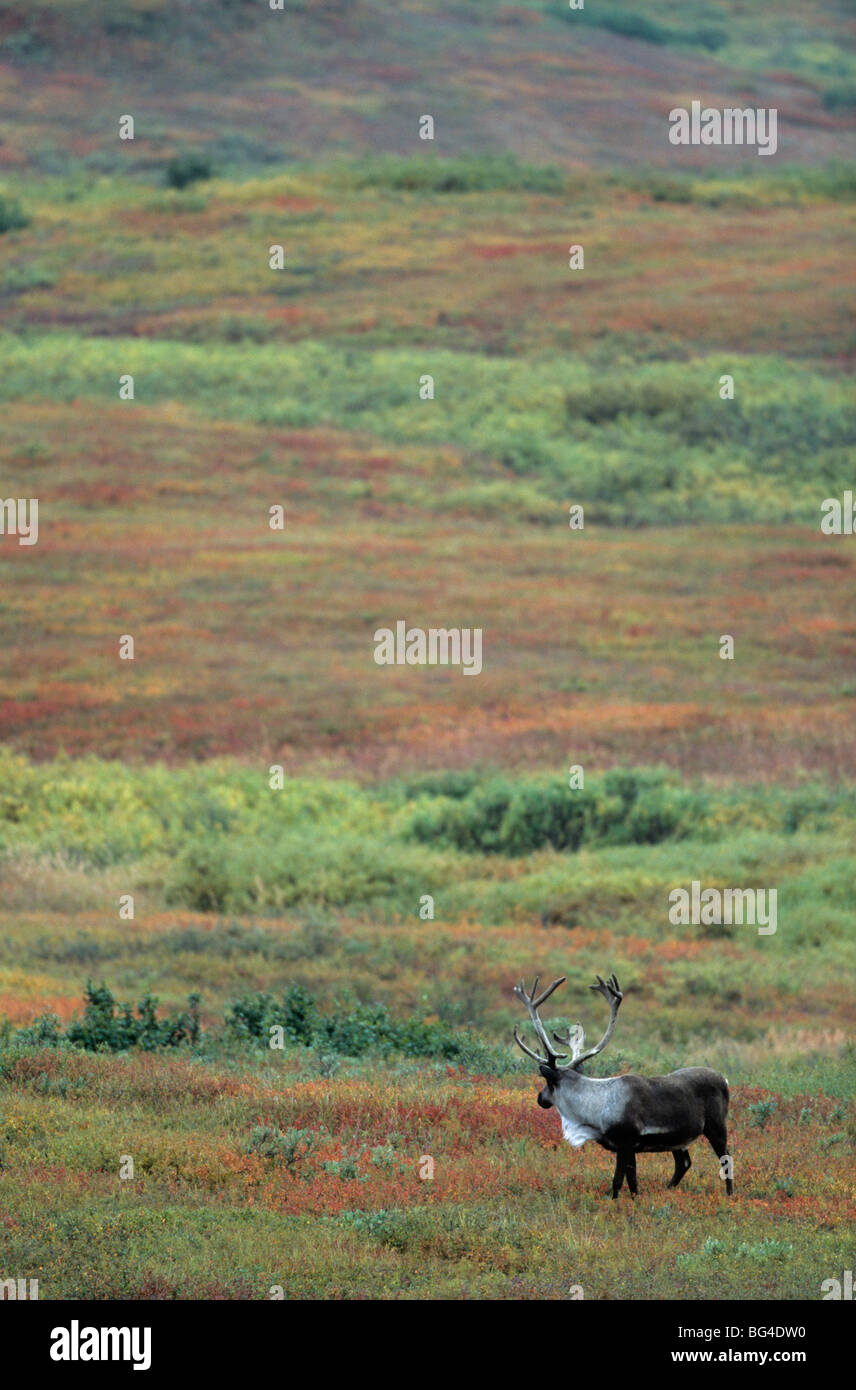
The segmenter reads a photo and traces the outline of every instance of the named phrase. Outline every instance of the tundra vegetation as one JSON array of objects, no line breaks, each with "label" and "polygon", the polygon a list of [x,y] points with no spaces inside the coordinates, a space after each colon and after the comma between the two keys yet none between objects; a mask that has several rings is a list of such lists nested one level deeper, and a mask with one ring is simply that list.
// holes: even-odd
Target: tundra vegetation
[{"label": "tundra vegetation", "polygon": [[[287,0],[283,14],[227,0],[197,8],[154,0],[7,0],[0,12],[0,498],[39,498],[38,543],[0,535],[0,1278],[39,1278],[41,1297],[349,1297],[586,1298],[811,1298],[853,1264],[856,761],[852,534],[822,534],[823,501],[854,490],[846,256],[856,177],[846,158],[855,83],[850,7],[833,0],[783,0],[770,15],[731,0],[681,10],[663,0],[586,7],[581,20],[557,2]],[[597,1029],[601,1015],[566,1016],[599,969],[622,980],[621,1030],[589,1075],[707,1065],[728,1076],[736,1195],[728,1204],[709,1153],[670,1191],[671,1156],[646,1156],[636,1203],[606,1202],[613,1164],[594,1144],[573,1152],[536,1098],[542,1079],[512,1043],[515,980],[568,976],[552,1024]],[[776,158],[669,147],[666,112],[693,92],[725,103],[741,87],[780,112]],[[402,617],[415,625],[484,629],[483,671],[376,666],[372,633]],[[690,885],[778,889],[778,930],[669,923],[669,892]],[[117,138],[129,88],[139,94],[134,142]],[[402,92],[418,70],[433,96],[403,111]],[[475,45],[485,80],[475,88],[459,59]],[[435,112],[437,139],[417,141],[421,111]],[[735,636],[735,661],[719,660],[720,635]],[[135,660],[118,660],[121,635],[135,636]],[[284,270],[269,269],[270,245],[284,245]],[[574,243],[585,246],[585,270],[567,266]]]}]

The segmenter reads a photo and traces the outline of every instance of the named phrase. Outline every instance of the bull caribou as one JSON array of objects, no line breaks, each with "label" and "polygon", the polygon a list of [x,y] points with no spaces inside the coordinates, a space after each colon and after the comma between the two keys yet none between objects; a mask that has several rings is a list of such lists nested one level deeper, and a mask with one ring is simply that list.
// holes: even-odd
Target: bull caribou
[{"label": "bull caribou", "polygon": [[725,1127],[730,1095],[725,1077],[706,1067],[680,1068],[664,1076],[648,1077],[630,1074],[594,1079],[581,1074],[582,1065],[605,1049],[612,1036],[623,995],[615,974],[588,987],[603,996],[610,1008],[609,1024],[599,1043],[586,1051],[583,1029],[578,1023],[563,1036],[553,1033],[554,1040],[569,1051],[556,1052],[538,1013],[539,1009],[567,977],[557,979],[539,995],[537,977],[529,994],[522,982],[513,992],[526,1008],[545,1054],[542,1058],[522,1041],[515,1026],[513,1035],[520,1048],[535,1061],[546,1084],[536,1100],[543,1109],[557,1108],[564,1137],[575,1148],[592,1140],[617,1156],[611,1198],[617,1199],[625,1178],[632,1197],[637,1194],[636,1153],[671,1151],[676,1166],[668,1187],[677,1187],[692,1164],[687,1146],[702,1135],[709,1141],[719,1161],[728,1197],[734,1193]]}]

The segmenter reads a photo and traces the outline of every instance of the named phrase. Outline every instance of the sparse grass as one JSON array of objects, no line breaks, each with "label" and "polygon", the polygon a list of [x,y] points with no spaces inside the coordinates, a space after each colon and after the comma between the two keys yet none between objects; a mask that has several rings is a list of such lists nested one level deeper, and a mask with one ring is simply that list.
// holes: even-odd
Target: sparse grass
[{"label": "sparse grass", "polygon": [[[852,1201],[848,1173],[856,1140],[851,989],[853,971],[852,796],[846,789],[695,789],[708,838],[582,848],[574,855],[539,848],[518,856],[447,849],[442,871],[425,850],[420,882],[391,884],[370,914],[356,914],[354,885],[344,913],[316,906],[288,919],[217,917],[161,908],[170,839],[204,826],[218,867],[227,842],[252,843],[273,810],[283,827],[317,818],[336,859],[342,860],[337,836],[369,832],[362,857],[376,865],[381,836],[402,855],[414,807],[462,805],[485,788],[516,783],[473,772],[366,787],[306,780],[289,785],[278,804],[257,771],[224,763],[195,769],[133,769],[67,761],[33,767],[7,760],[4,801],[7,871],[45,846],[64,844],[68,864],[110,863],[127,889],[145,884],[133,921],[119,921],[118,907],[50,912],[58,882],[30,879],[30,904],[2,913],[0,1009],[11,1017],[0,1034],[0,1158],[4,1173],[5,1259],[52,1297],[266,1298],[277,1284],[291,1297],[566,1297],[580,1283],[587,1297],[814,1298],[830,1268],[847,1267]],[[616,969],[625,991],[621,1037],[594,1071],[664,1071],[678,1065],[713,1064],[729,1075],[737,1199],[726,1204],[713,1158],[700,1144],[681,1191],[666,1196],[667,1159],[652,1155],[640,1165],[641,1194],[633,1208],[606,1203],[611,1164],[599,1150],[568,1151],[552,1118],[534,1105],[535,1077],[511,1043],[512,981],[535,970],[569,977],[549,1021],[595,1024],[586,987],[595,969]],[[673,928],[667,917],[669,887],[693,875],[717,884],[762,879],[779,887],[779,932],[763,940],[751,929]],[[562,1283],[553,1260],[532,1259],[532,1228],[574,1275]],[[640,809],[663,782],[623,774],[613,785],[636,786]],[[436,918],[418,918],[418,893],[437,893]],[[80,1022],[81,980],[103,979]],[[134,1015],[106,1007],[111,996],[142,1000]],[[192,991],[201,994],[198,1016],[180,1012]],[[610,781],[591,792],[603,816]],[[267,1047],[272,1023],[282,1027],[282,1048]],[[305,846],[297,872],[312,875]],[[28,1193],[43,1191],[36,1218]]]},{"label": "sparse grass", "polygon": [[[533,1081],[437,1075],[432,1078],[376,1068],[371,1076],[313,1080],[296,1075],[289,1059],[226,1070],[190,1060],[135,1056],[113,1058],[35,1051],[3,1063],[4,1256],[10,1267],[39,1278],[41,1297],[113,1297],[266,1298],[280,1284],[288,1297],[568,1297],[570,1284],[583,1284],[586,1298],[740,1298],[817,1298],[822,1279],[849,1259],[847,1225],[852,1213],[844,1155],[820,1165],[812,1162],[826,1131],[821,1117],[797,1132],[788,1107],[759,1143],[744,1141],[744,1106],[759,1091],[734,1087],[732,1111],[737,1197],[726,1203],[712,1153],[697,1146],[692,1171],[678,1192],[666,1193],[670,1156],[648,1156],[640,1165],[640,1197],[608,1203],[609,1157],[592,1147],[573,1154],[558,1137],[556,1121],[535,1106]],[[134,1178],[118,1177],[123,1154],[134,1158]],[[34,1182],[44,1186],[37,1216],[28,1198]],[[793,1196],[771,1183],[775,1174],[791,1178]],[[419,1177],[426,1155],[434,1159],[434,1179]]]}]

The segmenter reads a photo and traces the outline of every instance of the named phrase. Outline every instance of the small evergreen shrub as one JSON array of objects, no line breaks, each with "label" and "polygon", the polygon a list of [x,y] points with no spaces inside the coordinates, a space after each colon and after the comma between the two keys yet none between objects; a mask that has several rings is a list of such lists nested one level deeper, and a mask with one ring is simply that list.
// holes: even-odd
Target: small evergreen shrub
[{"label": "small evergreen shrub", "polygon": [[168,163],[166,171],[166,181],[168,186],[178,189],[182,189],[195,182],[212,178],[212,166],[210,161],[206,156],[192,152],[173,157]]},{"label": "small evergreen shrub", "polygon": [[86,1003],[82,1019],[73,1021],[66,1031],[66,1041],[92,1051],[123,1051],[136,1046],[147,1052],[198,1041],[200,1032],[199,1019],[199,994],[191,994],[188,999],[188,1011],[158,1019],[156,1013],[157,999],[148,992],[138,1005],[136,1018],[130,1005],[116,1002],[110,990],[104,985],[96,986],[89,980],[85,991]]},{"label": "small evergreen shrub", "polygon": [[614,771],[576,791],[559,780],[512,780],[498,775],[460,798],[440,798],[416,804],[407,829],[411,837],[424,843],[440,842],[466,852],[523,855],[548,847],[561,851],[576,851],[583,843],[624,844],[653,844],[689,833],[697,824],[704,798],[672,782],[659,772]]},{"label": "small evergreen shrub", "polygon": [[0,234],[13,230],[21,229],[29,225],[30,220],[17,200],[0,194]]},{"label": "small evergreen shrub", "polygon": [[437,1021],[429,1021],[415,1016],[399,1021],[394,1019],[385,1005],[347,1000],[335,1001],[330,1012],[321,1014],[311,994],[300,985],[289,987],[280,1001],[268,994],[248,995],[234,1002],[226,1015],[226,1025],[233,1033],[268,1044],[272,1027],[282,1027],[287,1041],[313,1047],[322,1055],[326,1053],[359,1056],[369,1053],[389,1054],[393,1052],[412,1057],[431,1057],[450,1060],[458,1058],[467,1042],[466,1036]]}]

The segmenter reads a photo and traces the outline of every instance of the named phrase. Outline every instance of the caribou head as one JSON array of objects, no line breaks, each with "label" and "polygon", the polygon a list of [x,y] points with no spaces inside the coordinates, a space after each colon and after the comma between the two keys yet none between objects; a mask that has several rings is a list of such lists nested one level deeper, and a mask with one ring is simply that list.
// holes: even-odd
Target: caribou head
[{"label": "caribou head", "polygon": [[[552,1095],[564,1075],[580,1070],[584,1062],[597,1055],[606,1047],[614,1031],[617,1015],[623,996],[617,978],[613,973],[606,982],[596,975],[597,983],[589,987],[592,991],[602,994],[610,1006],[610,1018],[607,1028],[598,1044],[585,1051],[585,1035],[581,1024],[574,1024],[563,1037],[554,1032],[553,1039],[569,1051],[556,1052],[537,1011],[541,1006],[567,978],[561,976],[539,995],[537,991],[540,977],[536,977],[531,993],[527,993],[523,982],[514,987],[514,993],[526,1008],[545,1053],[543,1057],[533,1051],[523,1042],[515,1027],[513,1034],[515,1040],[524,1052],[539,1064],[539,1070],[547,1085],[538,1095],[538,1103],[543,1108],[550,1108],[555,1103]],[[565,1067],[559,1067],[560,1060],[568,1063]]]}]

